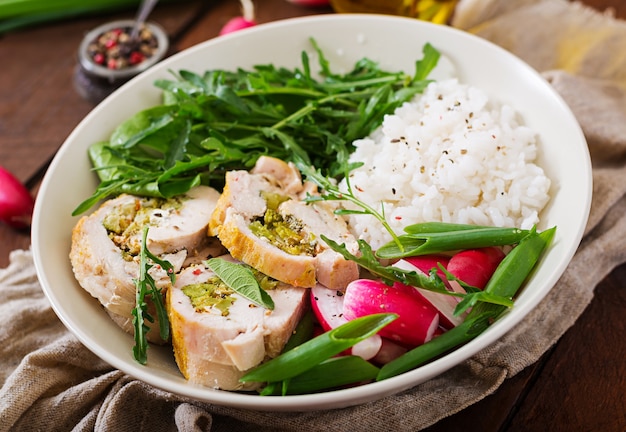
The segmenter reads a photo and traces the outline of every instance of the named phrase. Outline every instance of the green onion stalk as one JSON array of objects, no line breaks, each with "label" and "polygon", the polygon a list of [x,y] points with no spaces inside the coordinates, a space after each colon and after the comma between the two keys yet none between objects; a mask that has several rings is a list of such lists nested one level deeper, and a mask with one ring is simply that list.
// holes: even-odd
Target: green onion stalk
[{"label": "green onion stalk", "polygon": [[87,1],[71,0],[2,0],[0,4],[0,34],[25,27],[48,22],[88,15],[93,15],[112,12],[136,7],[141,0],[91,0]]}]

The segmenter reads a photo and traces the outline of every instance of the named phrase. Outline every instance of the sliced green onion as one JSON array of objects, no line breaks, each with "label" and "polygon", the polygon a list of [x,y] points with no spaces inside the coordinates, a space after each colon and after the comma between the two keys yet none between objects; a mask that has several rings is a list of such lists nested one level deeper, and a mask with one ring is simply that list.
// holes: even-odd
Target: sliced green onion
[{"label": "sliced green onion", "polygon": [[386,364],[381,368],[376,380],[378,381],[392,377],[416,368],[421,365],[452,349],[465,343],[474,338],[488,328],[491,315],[487,313],[471,319],[466,319],[463,323],[434,338],[428,342],[415,348]]},{"label": "sliced green onion", "polygon": [[472,314],[479,314],[484,310],[488,310],[497,316],[508,308],[496,305],[488,306],[480,301],[480,295],[504,297],[512,300],[539,260],[544,251],[551,242],[556,230],[556,226],[540,233],[533,231],[506,255],[490,279],[482,292],[468,294],[457,306],[454,312],[465,310],[470,307],[474,307],[468,318],[471,318]]},{"label": "sliced green onion", "polygon": [[251,370],[240,379],[241,382],[270,382],[285,381],[305,372],[324,361],[338,354],[359,342],[375,334],[382,328],[397,318],[397,314],[376,314],[358,318],[320,335]]},{"label": "sliced green onion", "polygon": [[[483,332],[508,308],[501,305],[479,302],[472,309],[463,323],[426,343],[411,350],[383,366],[377,376],[377,380],[383,380],[411,370],[462,344],[471,340]],[[556,228],[554,227],[540,233],[533,231],[526,236],[507,256],[499,265],[484,291],[488,295],[512,299],[535,267],[544,252],[552,241]],[[469,294],[458,306],[462,308],[461,304],[466,301],[465,307],[474,304],[469,300],[473,294]]]},{"label": "sliced green onion", "polygon": [[[438,253],[456,250],[479,248],[483,247],[511,245],[516,244],[530,232],[517,228],[479,227],[472,227],[455,224],[451,226],[454,231],[443,231],[444,225],[431,225],[429,227],[423,228],[418,225],[411,226],[404,230],[410,233],[400,236],[395,240],[384,245],[375,252],[380,259],[390,259]],[[398,239],[402,246],[398,246]]]},{"label": "sliced green onion", "polygon": [[306,371],[302,374],[294,377],[283,383],[270,383],[260,394],[264,395],[305,394],[334,389],[347,385],[365,382],[375,379],[380,369],[358,356],[341,356],[328,359]]}]

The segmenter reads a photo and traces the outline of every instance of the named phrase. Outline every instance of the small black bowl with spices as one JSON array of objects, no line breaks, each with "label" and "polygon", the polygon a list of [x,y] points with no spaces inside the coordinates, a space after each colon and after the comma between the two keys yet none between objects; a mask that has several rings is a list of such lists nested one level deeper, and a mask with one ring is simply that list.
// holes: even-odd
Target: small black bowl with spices
[{"label": "small black bowl with spices", "polygon": [[74,75],[74,85],[79,94],[86,99],[94,103],[98,103],[127,81],[144,71],[164,58],[169,48],[169,40],[164,30],[155,23],[146,23],[141,26],[136,38],[132,38],[131,34],[135,20],[120,20],[101,25],[91,31],[83,38],[78,51],[78,63]]}]

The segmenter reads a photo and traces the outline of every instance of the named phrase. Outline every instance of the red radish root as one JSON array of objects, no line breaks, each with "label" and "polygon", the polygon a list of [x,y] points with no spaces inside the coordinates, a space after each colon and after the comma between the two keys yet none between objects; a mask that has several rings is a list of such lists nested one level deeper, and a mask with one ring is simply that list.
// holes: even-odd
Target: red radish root
[{"label": "red radish root", "polygon": [[477,288],[483,289],[506,254],[499,247],[487,247],[485,248],[475,249],[462,251],[454,255],[449,261],[447,269],[454,276],[467,284]]},{"label": "red radish root", "polygon": [[20,229],[26,228],[30,226],[34,204],[34,200],[24,185],[7,170],[0,166],[0,220],[13,228]]},{"label": "red radish root", "polygon": [[228,21],[222,28],[219,33],[220,36],[241,30],[247,28],[252,27],[256,25],[254,9],[254,5],[252,0],[240,0],[242,7],[242,16],[235,17]]}]

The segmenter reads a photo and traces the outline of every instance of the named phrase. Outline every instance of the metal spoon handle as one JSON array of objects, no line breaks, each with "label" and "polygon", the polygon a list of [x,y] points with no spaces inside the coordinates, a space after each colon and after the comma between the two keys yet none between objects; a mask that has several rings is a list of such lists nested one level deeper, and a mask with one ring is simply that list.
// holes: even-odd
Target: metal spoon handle
[{"label": "metal spoon handle", "polygon": [[131,41],[137,39],[141,26],[144,24],[147,18],[158,1],[159,0],[142,0],[140,7],[138,11],[132,31],[130,37]]}]

